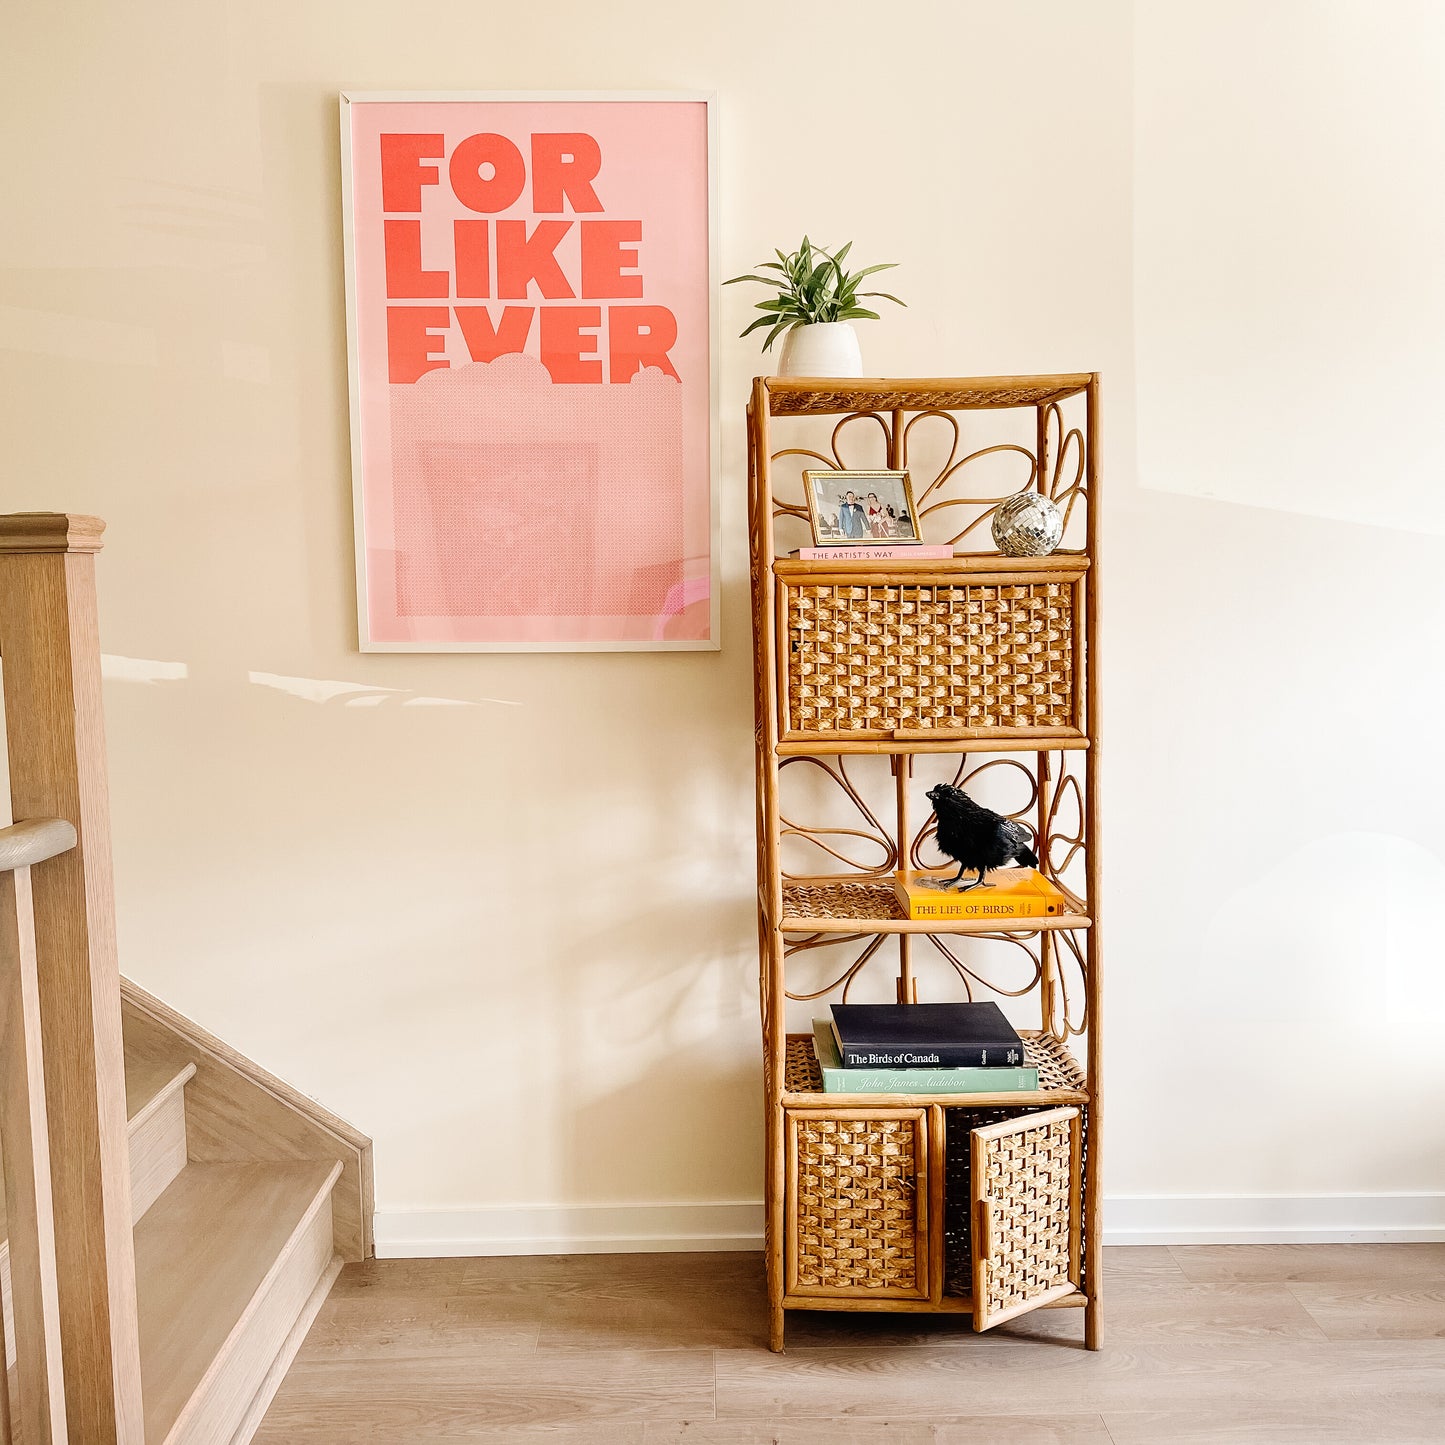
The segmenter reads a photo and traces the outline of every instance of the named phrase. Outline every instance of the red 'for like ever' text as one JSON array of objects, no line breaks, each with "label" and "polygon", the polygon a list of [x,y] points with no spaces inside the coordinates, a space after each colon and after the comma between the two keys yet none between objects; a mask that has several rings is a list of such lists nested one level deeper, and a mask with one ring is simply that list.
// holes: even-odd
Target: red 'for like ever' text
[{"label": "red 'for like ever' text", "polygon": [[[642,304],[643,278],[638,268],[642,221],[605,219],[594,185],[603,161],[597,139],[582,133],[533,134],[528,158],[510,138],[491,133],[472,134],[447,152],[444,135],[403,133],[380,136],[389,381],[409,384],[429,370],[448,367],[447,335],[455,326],[472,362],[533,349],[556,383],[624,383],[646,366],[679,376],[668,354],[677,341],[677,319],[666,306]],[[441,186],[443,167],[452,196],[473,215],[433,224],[425,230],[430,264],[423,261],[423,202],[427,187]],[[500,216],[523,199],[530,180],[532,221]]]}]

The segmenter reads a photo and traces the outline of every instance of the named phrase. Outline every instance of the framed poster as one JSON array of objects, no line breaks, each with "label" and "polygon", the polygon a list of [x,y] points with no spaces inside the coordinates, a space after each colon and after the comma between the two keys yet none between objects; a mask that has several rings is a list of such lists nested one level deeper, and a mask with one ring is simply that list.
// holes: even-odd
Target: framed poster
[{"label": "framed poster", "polygon": [[363,651],[565,651],[717,649],[716,220],[713,99],[700,94],[375,93],[342,94],[343,197],[360,645]]}]

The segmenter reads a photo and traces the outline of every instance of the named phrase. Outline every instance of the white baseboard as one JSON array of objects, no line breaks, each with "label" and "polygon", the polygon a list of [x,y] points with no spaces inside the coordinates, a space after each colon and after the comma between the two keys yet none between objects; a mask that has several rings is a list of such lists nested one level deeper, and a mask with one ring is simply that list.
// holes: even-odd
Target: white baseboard
[{"label": "white baseboard", "polygon": [[[760,1202],[655,1205],[506,1207],[459,1211],[383,1211],[375,1216],[375,1253],[381,1258],[699,1251],[745,1251],[763,1247],[763,1214]],[[1410,1242],[1445,1241],[1445,1194],[1383,1194],[1294,1196],[1113,1196],[1104,1201],[1105,1245]]]},{"label": "white baseboard", "polygon": [[1104,1207],[1104,1241],[1105,1245],[1428,1242],[1445,1240],[1445,1194],[1399,1193],[1352,1195],[1168,1196],[1107,1196]]},{"label": "white baseboard", "polygon": [[383,1211],[375,1215],[375,1252],[379,1258],[700,1251],[743,1251],[763,1248],[763,1212],[761,1202],[656,1205],[503,1207],[463,1211]]}]

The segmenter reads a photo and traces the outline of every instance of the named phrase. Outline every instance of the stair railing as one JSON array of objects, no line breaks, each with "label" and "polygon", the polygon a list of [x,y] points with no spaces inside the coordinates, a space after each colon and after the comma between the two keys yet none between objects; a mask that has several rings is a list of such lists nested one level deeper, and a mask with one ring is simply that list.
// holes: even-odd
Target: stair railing
[{"label": "stair railing", "polygon": [[0,675],[3,685],[12,817],[23,820],[0,831],[0,1134],[9,1240],[16,1364],[0,1426],[26,1445],[143,1445],[139,1341],[120,1011],[94,569],[104,523],[81,515],[35,513],[0,517]]}]

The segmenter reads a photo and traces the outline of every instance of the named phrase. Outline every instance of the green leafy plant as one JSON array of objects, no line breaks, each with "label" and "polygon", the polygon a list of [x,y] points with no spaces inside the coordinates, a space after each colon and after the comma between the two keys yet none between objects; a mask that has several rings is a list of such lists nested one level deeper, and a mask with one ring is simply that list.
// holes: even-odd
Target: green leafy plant
[{"label": "green leafy plant", "polygon": [[804,237],[798,249],[788,255],[776,249],[777,261],[762,262],[758,269],[778,273],[771,276],[748,274],[728,279],[726,285],[754,281],[777,290],[777,296],[757,303],[757,308],[766,314],[753,320],[740,335],[744,337],[763,327],[771,327],[764,344],[765,353],[782,332],[801,325],[879,318],[879,314],[858,304],[861,298],[881,298],[903,306],[907,304],[889,293],[858,291],[859,283],[870,274],[894,267],[897,263],[881,263],[850,273],[842,266],[853,242],[846,243],[834,254]]}]

